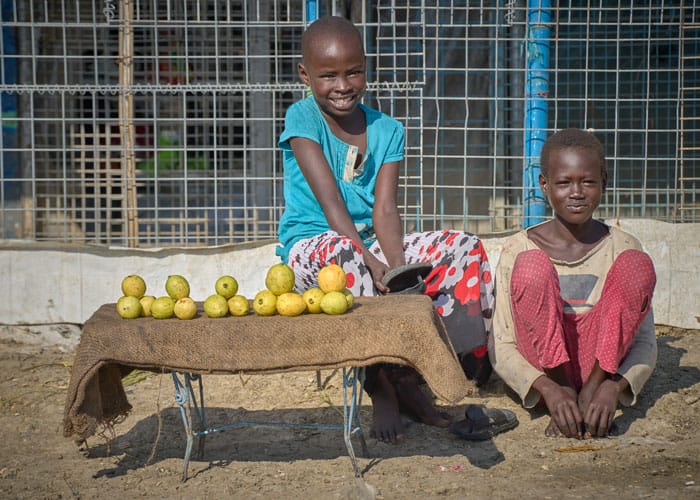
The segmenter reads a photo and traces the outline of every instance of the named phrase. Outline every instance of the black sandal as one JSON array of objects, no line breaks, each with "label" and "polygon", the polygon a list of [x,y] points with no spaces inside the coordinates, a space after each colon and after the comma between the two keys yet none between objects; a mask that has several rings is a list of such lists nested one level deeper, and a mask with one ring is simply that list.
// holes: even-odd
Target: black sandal
[{"label": "black sandal", "polygon": [[464,439],[476,441],[488,440],[497,434],[516,428],[519,422],[514,412],[505,409],[487,408],[482,405],[468,405],[465,411],[465,419],[451,424],[448,428],[448,431]]},{"label": "black sandal", "polygon": [[425,291],[426,285],[424,280],[433,269],[432,264],[420,262],[408,264],[392,269],[385,274],[382,279],[382,283],[390,289],[389,293],[412,294],[421,294]]}]

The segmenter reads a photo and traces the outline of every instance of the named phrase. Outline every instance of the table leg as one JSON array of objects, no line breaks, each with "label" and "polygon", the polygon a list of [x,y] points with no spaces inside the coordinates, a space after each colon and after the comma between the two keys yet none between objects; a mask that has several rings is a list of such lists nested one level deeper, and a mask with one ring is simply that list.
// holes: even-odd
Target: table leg
[{"label": "table leg", "polygon": [[[188,477],[188,470],[194,439],[198,439],[198,452],[202,456],[205,436],[211,432],[218,432],[232,427],[261,425],[265,426],[340,429],[340,425],[327,425],[297,424],[273,422],[248,422],[242,421],[219,426],[212,429],[207,429],[203,391],[203,384],[200,375],[173,371],[172,375],[175,388],[175,400],[180,409],[187,440],[183,467],[182,482],[186,481]],[[351,439],[355,434],[359,437],[363,456],[369,456],[360,421],[360,413],[365,370],[361,367],[343,368],[343,435],[345,443],[356,477],[362,477],[362,473],[359,467]],[[199,387],[199,403],[191,382],[197,380]],[[197,417],[199,425],[198,429],[194,430],[192,416],[193,410]]]},{"label": "table leg", "polygon": [[351,439],[353,434],[357,434],[360,440],[363,456],[367,457],[368,451],[360,423],[360,416],[359,414],[361,406],[364,377],[364,368],[360,367],[353,367],[351,368],[343,368],[343,390],[344,438],[345,443],[354,471],[355,477],[362,477],[362,473],[359,467],[352,443]]},{"label": "table leg", "polygon": [[[205,435],[201,432],[206,428],[206,420],[203,396],[203,386],[200,374],[180,373],[173,371],[172,373],[175,389],[175,400],[180,409],[187,440],[183,468],[182,482],[186,481],[188,477],[188,469],[194,438],[198,437],[198,453],[201,457],[203,451]],[[192,409],[197,415],[200,430],[194,431],[192,421]],[[197,381],[199,388],[199,404],[192,385],[192,381]],[[181,380],[180,375],[185,380]]]}]

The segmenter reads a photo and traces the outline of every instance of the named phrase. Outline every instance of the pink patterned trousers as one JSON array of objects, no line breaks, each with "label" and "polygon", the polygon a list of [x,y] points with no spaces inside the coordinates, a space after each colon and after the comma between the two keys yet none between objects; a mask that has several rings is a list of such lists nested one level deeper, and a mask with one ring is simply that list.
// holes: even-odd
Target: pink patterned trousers
[{"label": "pink patterned trousers", "polygon": [[637,330],[650,309],[656,277],[652,261],[646,253],[635,250],[626,250],[619,255],[607,273],[600,298],[590,310],[582,314],[564,313],[564,301],[561,296],[559,276],[546,253],[541,250],[528,250],[517,256],[511,278],[511,303],[514,319],[516,343],[519,351],[531,365],[540,370],[553,368],[567,362],[567,375],[578,391],[590,375],[597,361],[601,369],[609,373],[615,373],[629,350]]}]

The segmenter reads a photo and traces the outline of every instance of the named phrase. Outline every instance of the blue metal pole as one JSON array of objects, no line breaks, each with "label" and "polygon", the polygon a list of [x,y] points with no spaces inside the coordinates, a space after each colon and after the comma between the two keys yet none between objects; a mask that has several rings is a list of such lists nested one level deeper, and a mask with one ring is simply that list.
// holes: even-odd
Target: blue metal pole
[{"label": "blue metal pole", "polygon": [[540,153],[547,136],[547,119],[549,90],[549,69],[550,5],[549,0],[528,0],[527,38],[527,73],[525,87],[525,162],[523,176],[523,227],[525,228],[543,221],[545,213],[545,198],[539,186],[540,162]]},{"label": "blue metal pole", "polygon": [[[18,94],[9,92],[0,92],[0,198],[5,202],[18,203],[21,196],[20,171],[20,155],[16,152],[18,145]],[[15,85],[18,80],[17,40],[14,28],[0,24],[0,35],[2,39],[2,58],[0,62],[0,73],[2,84]],[[12,0],[2,0],[0,21],[10,21],[15,17],[14,6]],[[0,238],[11,237],[12,225],[11,221],[3,221],[4,232],[0,232]]]},{"label": "blue metal pole", "polygon": [[320,15],[320,8],[317,0],[306,0],[306,23],[309,24],[314,21],[318,19]]},{"label": "blue metal pole", "polygon": [[[320,7],[318,4],[318,0],[306,0],[306,24],[307,26],[318,19],[320,16]],[[307,86],[305,90],[305,96],[309,98],[312,94],[310,87]]]}]

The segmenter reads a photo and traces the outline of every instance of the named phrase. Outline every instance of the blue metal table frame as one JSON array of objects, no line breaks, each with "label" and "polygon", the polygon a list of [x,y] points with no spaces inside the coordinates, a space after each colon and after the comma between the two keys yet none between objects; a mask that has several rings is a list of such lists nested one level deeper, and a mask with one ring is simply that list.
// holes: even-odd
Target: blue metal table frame
[{"label": "blue metal table frame", "polygon": [[[205,436],[232,428],[248,426],[262,426],[317,429],[342,430],[344,440],[356,477],[361,477],[362,473],[359,467],[351,439],[355,434],[360,439],[363,457],[368,455],[366,444],[360,423],[360,412],[362,397],[362,383],[364,379],[364,367],[359,367],[342,368],[343,384],[343,424],[332,425],[314,424],[302,424],[282,422],[271,422],[237,421],[213,427],[207,427],[204,399],[204,389],[201,375],[187,372],[172,371],[172,375],[175,388],[175,400],[180,409],[187,440],[183,468],[182,481],[186,481],[188,477],[188,469],[195,437],[198,441],[198,456],[203,455]],[[197,427],[194,426],[193,415],[197,420]],[[197,392],[194,387],[193,382],[197,384]]]}]

